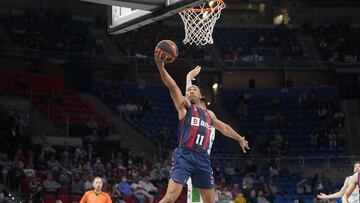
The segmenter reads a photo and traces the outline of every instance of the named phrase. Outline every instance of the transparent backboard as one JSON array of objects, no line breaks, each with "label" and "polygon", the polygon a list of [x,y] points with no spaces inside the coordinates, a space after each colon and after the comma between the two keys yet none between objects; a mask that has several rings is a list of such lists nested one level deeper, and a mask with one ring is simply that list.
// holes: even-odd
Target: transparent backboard
[{"label": "transparent backboard", "polygon": [[[121,2],[117,1],[115,5],[110,5],[108,8],[108,30],[110,34],[119,34],[127,32],[140,27],[171,16],[177,14],[186,8],[195,7],[209,0],[157,0],[159,1],[153,0],[145,1],[137,0],[138,3],[134,3],[130,4],[130,1],[126,2]],[[84,0],[87,1],[102,1],[100,0]]]}]

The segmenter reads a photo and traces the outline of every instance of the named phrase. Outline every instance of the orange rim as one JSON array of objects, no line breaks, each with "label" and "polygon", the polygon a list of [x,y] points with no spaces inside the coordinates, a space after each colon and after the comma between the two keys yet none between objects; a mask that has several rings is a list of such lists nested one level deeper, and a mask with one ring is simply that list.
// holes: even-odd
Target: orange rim
[{"label": "orange rim", "polygon": [[204,9],[196,8],[192,8],[186,9],[183,11],[190,12],[195,12],[199,13],[206,12],[211,12],[213,10],[220,10],[224,8],[225,6],[224,0],[212,0],[213,2],[217,2],[221,4],[219,5],[218,5],[214,8],[202,8]]}]

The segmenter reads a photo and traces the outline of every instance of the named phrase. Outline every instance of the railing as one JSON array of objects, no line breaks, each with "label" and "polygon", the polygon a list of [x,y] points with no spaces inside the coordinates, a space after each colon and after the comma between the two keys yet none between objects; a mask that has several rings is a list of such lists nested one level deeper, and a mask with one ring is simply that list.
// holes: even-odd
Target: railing
[{"label": "railing", "polygon": [[[360,64],[359,62],[355,63],[347,62],[333,62],[317,60],[306,57],[289,57],[287,58],[279,57],[275,49],[276,53],[274,57],[264,57],[262,61],[241,59],[237,60],[204,60],[200,59],[178,58],[176,62],[176,66],[192,66],[200,64],[205,67],[218,67],[222,69],[231,69],[258,68],[286,69],[297,68],[309,68],[324,69],[347,68],[359,68]],[[49,51],[29,49],[17,47],[1,46],[0,49],[0,53],[4,55],[8,55],[29,56],[37,58],[52,58],[60,60],[71,60],[91,62],[106,62],[141,65],[153,65],[154,61],[153,57],[139,56],[130,56],[110,55],[86,53],[81,53],[62,51]]]},{"label": "railing", "polygon": [[282,165],[286,165],[288,167],[293,167],[291,166],[298,167],[325,167],[346,166],[353,165],[355,162],[360,160],[360,155],[348,156],[320,156],[316,155],[311,157],[305,157],[301,156],[297,157],[276,157],[262,156],[254,155],[248,156],[236,154],[216,154],[211,156],[212,160],[215,161],[244,161],[251,159],[255,163],[267,163],[270,159],[275,160],[278,164]]}]

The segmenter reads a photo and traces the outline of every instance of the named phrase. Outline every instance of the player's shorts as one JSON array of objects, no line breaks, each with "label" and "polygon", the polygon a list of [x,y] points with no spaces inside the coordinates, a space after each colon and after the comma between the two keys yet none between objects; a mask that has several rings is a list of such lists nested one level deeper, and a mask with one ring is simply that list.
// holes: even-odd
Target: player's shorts
[{"label": "player's shorts", "polygon": [[207,189],[214,189],[214,183],[213,172],[211,167],[211,163],[209,155],[205,153],[197,153],[191,150],[180,148],[176,148],[173,153],[173,165],[171,169],[170,178],[177,183],[185,185],[190,176],[192,180],[192,184],[194,188]]}]

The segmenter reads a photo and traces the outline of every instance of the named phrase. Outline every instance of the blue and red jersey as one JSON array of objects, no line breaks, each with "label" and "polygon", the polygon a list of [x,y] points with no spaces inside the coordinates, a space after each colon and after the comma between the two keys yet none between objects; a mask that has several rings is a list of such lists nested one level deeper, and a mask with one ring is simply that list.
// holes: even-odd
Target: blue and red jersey
[{"label": "blue and red jersey", "polygon": [[180,120],[178,129],[179,147],[192,150],[200,153],[204,152],[205,154],[209,148],[210,144],[210,137],[211,131],[213,127],[213,121],[211,117],[207,111],[200,108],[198,108],[193,104],[187,111],[186,115]]}]

